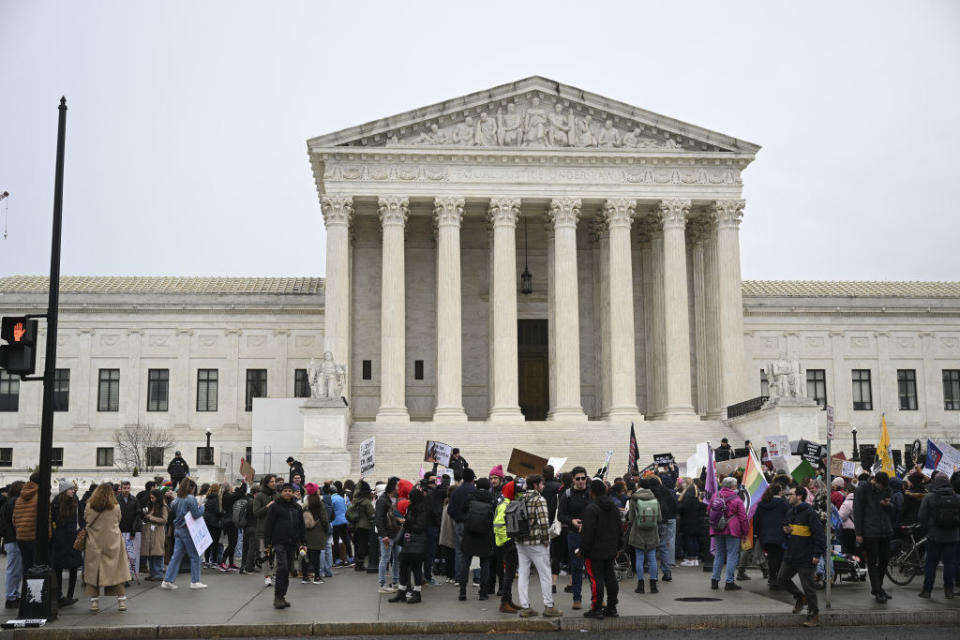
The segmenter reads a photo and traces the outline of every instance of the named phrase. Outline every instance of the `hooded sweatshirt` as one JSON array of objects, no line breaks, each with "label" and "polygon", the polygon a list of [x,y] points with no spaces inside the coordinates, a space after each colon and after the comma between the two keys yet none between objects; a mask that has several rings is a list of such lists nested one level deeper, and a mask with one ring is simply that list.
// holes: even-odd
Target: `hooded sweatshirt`
[{"label": "hooded sweatshirt", "polygon": [[924,498],[919,508],[919,522],[927,527],[928,539],[934,542],[943,543],[955,543],[960,541],[960,530],[956,527],[938,527],[933,523],[938,507],[938,502],[956,495],[945,474],[939,473],[933,479],[929,487],[929,491]]},{"label": "hooded sweatshirt", "polygon": [[611,497],[605,494],[590,502],[583,511],[580,549],[583,557],[593,560],[606,560],[614,558],[620,546],[622,535],[619,510]]},{"label": "hooded sweatshirt", "polygon": [[754,532],[759,538],[761,545],[782,545],[786,539],[783,530],[783,525],[790,507],[787,501],[783,497],[775,496],[768,500],[759,502],[753,517]]},{"label": "hooded sweatshirt", "polygon": [[19,497],[14,505],[12,519],[16,534],[17,542],[33,542],[36,538],[37,498],[39,487],[35,482],[27,482],[23,487]]},{"label": "hooded sweatshirt", "polygon": [[814,558],[820,558],[826,546],[826,539],[823,524],[813,508],[805,502],[801,502],[791,508],[784,523],[790,525],[791,531],[787,536],[787,544],[783,560],[794,567],[810,567]]}]

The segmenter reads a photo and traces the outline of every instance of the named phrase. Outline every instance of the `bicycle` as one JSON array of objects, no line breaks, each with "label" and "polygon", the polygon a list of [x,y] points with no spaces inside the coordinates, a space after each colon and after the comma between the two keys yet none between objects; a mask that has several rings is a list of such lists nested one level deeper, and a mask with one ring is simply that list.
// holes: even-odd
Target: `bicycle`
[{"label": "bicycle", "polygon": [[920,524],[912,524],[901,527],[908,533],[909,542],[899,539],[893,540],[890,545],[890,559],[886,571],[887,577],[894,583],[900,586],[908,585],[916,575],[923,575],[925,567],[925,544],[927,540],[925,536],[917,541],[913,533],[919,528]]}]

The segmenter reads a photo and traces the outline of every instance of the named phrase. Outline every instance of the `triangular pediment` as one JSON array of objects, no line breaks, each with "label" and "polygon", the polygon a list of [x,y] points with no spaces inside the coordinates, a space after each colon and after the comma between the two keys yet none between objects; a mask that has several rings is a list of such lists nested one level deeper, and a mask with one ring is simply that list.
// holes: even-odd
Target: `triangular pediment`
[{"label": "triangular pediment", "polygon": [[736,152],[754,154],[760,149],[758,145],[622,103],[538,76],[514,82],[311,139],[308,143],[311,149],[322,147],[398,147],[564,149],[640,152]]}]

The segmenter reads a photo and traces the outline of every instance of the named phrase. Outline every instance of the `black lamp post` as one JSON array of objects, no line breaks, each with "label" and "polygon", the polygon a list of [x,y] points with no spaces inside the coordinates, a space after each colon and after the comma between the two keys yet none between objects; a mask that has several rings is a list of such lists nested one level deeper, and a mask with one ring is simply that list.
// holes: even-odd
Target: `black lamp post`
[{"label": "black lamp post", "polygon": [[213,464],[213,458],[210,441],[212,433],[210,429],[207,429],[205,433],[206,439],[206,450],[207,464]]},{"label": "black lamp post", "polygon": [[856,427],[852,427],[853,447],[853,455],[851,459],[853,461],[859,461],[860,459],[859,451],[857,441],[857,431]]},{"label": "black lamp post", "polygon": [[525,295],[529,295],[533,292],[532,275],[529,271],[528,266],[528,248],[527,225],[526,217],[524,220],[524,241],[525,263],[525,267],[523,272],[521,275],[521,293]]}]

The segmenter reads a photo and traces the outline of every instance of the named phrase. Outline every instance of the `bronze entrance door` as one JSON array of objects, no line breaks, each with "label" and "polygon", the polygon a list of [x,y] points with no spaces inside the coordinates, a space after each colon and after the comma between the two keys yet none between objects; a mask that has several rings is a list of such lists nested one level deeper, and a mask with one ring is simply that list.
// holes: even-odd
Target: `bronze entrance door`
[{"label": "bronze entrance door", "polygon": [[545,421],[549,407],[549,369],[547,320],[534,319],[532,320],[518,320],[518,359],[519,363],[518,392],[520,409],[527,421]]}]

